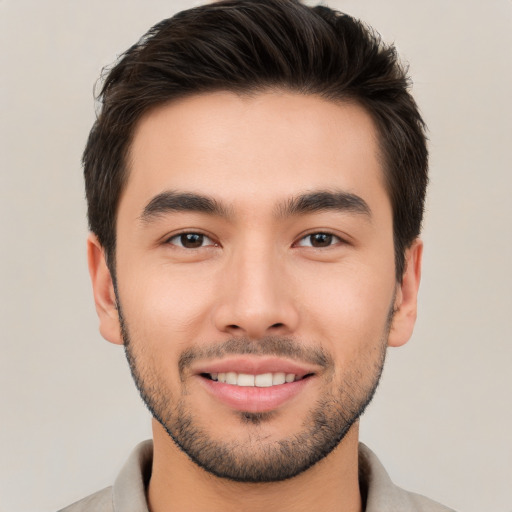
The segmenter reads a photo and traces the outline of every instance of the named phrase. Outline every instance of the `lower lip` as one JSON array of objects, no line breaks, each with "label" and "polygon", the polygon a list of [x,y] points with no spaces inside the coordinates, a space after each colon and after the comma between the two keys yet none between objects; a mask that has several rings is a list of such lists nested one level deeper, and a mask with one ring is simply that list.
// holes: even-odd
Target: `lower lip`
[{"label": "lower lip", "polygon": [[274,410],[281,406],[299,394],[310,381],[313,377],[307,377],[300,380],[289,383],[267,387],[245,387],[227,384],[211,380],[202,376],[198,376],[201,382],[214,397],[229,407],[240,411],[256,413],[261,412],[269,412]]}]

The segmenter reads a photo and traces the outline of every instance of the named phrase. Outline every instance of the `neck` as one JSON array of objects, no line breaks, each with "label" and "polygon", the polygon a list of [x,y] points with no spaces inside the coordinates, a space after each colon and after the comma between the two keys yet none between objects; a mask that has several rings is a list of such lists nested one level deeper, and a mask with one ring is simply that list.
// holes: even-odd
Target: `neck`
[{"label": "neck", "polygon": [[163,512],[171,509],[177,512],[203,512],[207,510],[214,512],[252,512],[265,510],[265,512],[303,512],[314,510],[356,512],[362,512],[362,506],[358,478],[358,423],[354,424],[338,447],[325,458],[306,471],[293,478],[281,482],[261,483],[239,483],[216,477],[206,472],[190,460],[175,444],[158,422],[153,421],[154,454],[151,479],[148,488],[148,503],[151,512]]}]

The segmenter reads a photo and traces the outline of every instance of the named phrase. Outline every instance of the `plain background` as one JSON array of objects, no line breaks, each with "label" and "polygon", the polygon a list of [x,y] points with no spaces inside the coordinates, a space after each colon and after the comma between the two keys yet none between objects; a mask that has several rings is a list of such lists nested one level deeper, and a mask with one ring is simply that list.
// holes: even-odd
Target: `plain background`
[{"label": "plain background", "polygon": [[[93,87],[101,68],[111,62],[153,24],[176,11],[200,3],[192,1],[92,0],[0,0],[1,89],[0,260],[1,283],[0,422],[0,512],[53,511],[111,483],[134,444],[150,436],[149,417],[133,386],[121,349],[100,339],[86,267],[85,240],[87,232],[80,155],[94,118]],[[430,129],[431,181],[424,234],[425,250],[419,317],[415,334],[408,346],[390,351],[384,377],[376,397],[362,421],[361,438],[376,451],[396,483],[466,512],[512,512],[512,341],[512,175],[510,154],[512,146],[512,1],[503,0],[474,1],[332,0],[329,4],[373,24],[387,42],[395,42],[403,58],[410,62],[415,94]]]}]

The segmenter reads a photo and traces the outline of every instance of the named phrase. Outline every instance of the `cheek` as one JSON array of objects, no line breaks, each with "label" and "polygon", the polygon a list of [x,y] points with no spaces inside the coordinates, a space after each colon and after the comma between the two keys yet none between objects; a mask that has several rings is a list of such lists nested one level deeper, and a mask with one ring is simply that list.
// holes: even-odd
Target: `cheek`
[{"label": "cheek", "polygon": [[394,266],[386,271],[378,271],[372,266],[345,266],[336,269],[332,266],[327,265],[322,268],[317,268],[314,276],[304,272],[300,281],[300,290],[297,294],[300,298],[302,316],[305,322],[312,330],[307,334],[315,339],[319,336],[338,347],[340,343],[347,351],[350,346],[357,351],[361,346],[380,342],[386,327],[389,313],[393,300],[395,283],[394,278]]},{"label": "cheek", "polygon": [[162,265],[155,268],[146,268],[139,271],[132,270],[129,275],[125,275],[125,281],[129,286],[119,289],[124,313],[132,332],[136,332],[139,338],[143,338],[145,343],[158,345],[158,349],[168,348],[169,344],[179,347],[185,342],[199,337],[206,321],[212,298],[214,296],[213,285],[210,281],[202,279],[200,275],[190,275],[185,272],[173,271],[166,265]]}]

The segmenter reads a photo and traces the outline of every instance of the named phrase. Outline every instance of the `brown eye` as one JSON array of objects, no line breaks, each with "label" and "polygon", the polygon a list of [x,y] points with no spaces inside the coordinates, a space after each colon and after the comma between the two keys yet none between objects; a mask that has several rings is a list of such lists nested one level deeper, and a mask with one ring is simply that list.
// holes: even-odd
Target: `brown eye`
[{"label": "brown eye", "polygon": [[308,235],[301,239],[297,245],[303,247],[308,247],[321,248],[328,247],[332,245],[341,241],[341,239],[333,234],[319,232],[321,233],[315,233]]},{"label": "brown eye", "polygon": [[314,247],[326,247],[330,245],[331,245],[333,237],[332,235],[323,233],[316,233],[318,234],[310,235],[311,241],[311,245]]},{"label": "brown eye", "polygon": [[195,249],[210,245],[215,245],[209,237],[200,233],[183,233],[172,237],[169,239],[168,243],[187,249]]},{"label": "brown eye", "polygon": [[200,234],[192,233],[180,235],[180,241],[182,246],[186,248],[197,248],[202,246],[204,236]]}]

